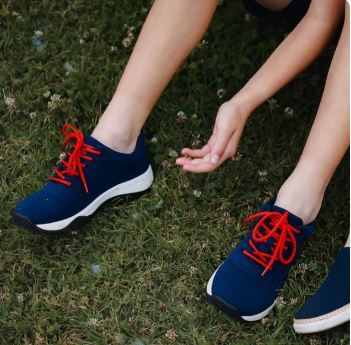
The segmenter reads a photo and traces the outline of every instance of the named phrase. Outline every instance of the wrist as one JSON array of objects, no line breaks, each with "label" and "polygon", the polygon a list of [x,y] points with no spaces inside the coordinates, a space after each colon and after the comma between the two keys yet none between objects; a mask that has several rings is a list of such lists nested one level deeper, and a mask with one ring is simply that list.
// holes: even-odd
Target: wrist
[{"label": "wrist", "polygon": [[236,107],[236,108],[241,115],[247,118],[249,117],[251,113],[255,110],[260,103],[255,98],[251,93],[243,90],[241,90],[231,98],[228,102]]}]

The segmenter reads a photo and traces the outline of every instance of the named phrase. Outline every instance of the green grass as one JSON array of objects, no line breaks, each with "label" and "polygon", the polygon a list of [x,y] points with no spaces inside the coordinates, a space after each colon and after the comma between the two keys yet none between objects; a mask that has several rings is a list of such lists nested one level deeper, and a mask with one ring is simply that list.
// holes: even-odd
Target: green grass
[{"label": "green grass", "polygon": [[[239,89],[283,38],[286,30],[254,19],[246,20],[240,2],[226,1],[219,8],[206,38],[208,45],[200,45],[181,68],[155,108],[146,128],[156,136],[157,142],[148,145],[156,176],[151,193],[129,203],[111,202],[104,206],[90,224],[80,231],[61,237],[49,237],[33,234],[12,225],[10,212],[19,200],[40,187],[50,174],[59,154],[60,126],[66,122],[71,122],[89,132],[108,103],[132,49],[121,45],[129,26],[135,26],[135,36],[139,31],[151,1],[47,1],[4,0],[0,6],[0,87],[6,97],[15,97],[16,107],[11,112],[0,97],[0,344],[185,344],[293,345],[349,344],[348,325],[314,336],[298,336],[292,330],[292,317],[307,297],[317,289],[325,277],[338,250],[344,244],[349,226],[349,161],[342,162],[329,186],[318,220],[318,231],[306,247],[301,261],[307,265],[307,271],[295,270],[281,293],[286,303],[280,310],[274,309],[265,324],[242,325],[231,320],[207,303],[203,295],[205,285],[212,272],[248,230],[240,228],[240,222],[278,189],[294,167],[301,152],[319,103],[326,74],[333,51],[329,50],[316,63],[276,96],[279,108],[263,104],[253,115],[246,128],[239,150],[243,157],[238,161],[230,161],[211,175],[192,175],[181,172],[168,153],[193,143],[205,141],[211,131],[217,109],[224,100]],[[57,109],[49,109],[44,92],[61,94],[62,101]],[[33,30],[43,30],[44,49],[38,51],[32,44]],[[183,124],[176,121],[179,109],[189,117]],[[77,71],[67,74],[63,64],[68,62]],[[294,109],[293,117],[286,117],[284,110],[287,106]],[[224,98],[218,99],[217,90],[224,88],[227,92]],[[266,181],[261,181],[258,172],[267,170]],[[94,274],[91,266],[96,264],[100,272]],[[168,338],[170,330],[175,332],[175,340]],[[194,190],[202,192],[200,198],[194,195]],[[32,120],[30,112],[37,114]]]}]

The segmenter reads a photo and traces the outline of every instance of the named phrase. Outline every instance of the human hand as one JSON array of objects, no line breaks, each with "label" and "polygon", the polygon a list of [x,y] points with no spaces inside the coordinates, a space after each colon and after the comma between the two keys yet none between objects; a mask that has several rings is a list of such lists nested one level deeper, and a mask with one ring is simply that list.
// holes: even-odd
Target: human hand
[{"label": "human hand", "polygon": [[219,108],[216,119],[212,135],[206,144],[200,149],[195,149],[185,148],[181,151],[184,156],[177,159],[176,164],[182,167],[184,170],[196,173],[210,172],[214,170],[218,167],[225,161],[236,153],[237,149],[242,133],[250,112],[245,112],[240,109],[235,102],[226,102]]}]

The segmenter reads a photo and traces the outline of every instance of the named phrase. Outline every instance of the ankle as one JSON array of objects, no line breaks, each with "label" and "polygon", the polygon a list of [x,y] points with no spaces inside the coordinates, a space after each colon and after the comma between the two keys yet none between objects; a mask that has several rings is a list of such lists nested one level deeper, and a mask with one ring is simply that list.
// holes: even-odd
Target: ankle
[{"label": "ankle", "polygon": [[287,210],[291,213],[297,216],[302,219],[304,225],[313,222],[316,218],[318,214],[321,207],[322,201],[322,197],[311,202],[311,198],[305,198],[300,195],[296,195],[295,191],[287,190],[282,187],[278,193],[275,205],[276,205]]},{"label": "ankle", "polygon": [[139,132],[128,129],[118,129],[107,127],[103,124],[99,123],[91,135],[103,144],[115,151],[122,153],[131,153],[134,151]]},{"label": "ankle", "polygon": [[107,146],[116,151],[123,153],[130,153],[134,151],[137,139],[149,111],[134,99],[131,97],[123,95],[117,95],[117,92],[112,99],[109,105],[103,114],[99,122],[93,132],[92,136]]},{"label": "ankle", "polygon": [[279,190],[275,204],[276,205],[285,209],[302,219],[304,224],[307,224],[315,220],[321,207],[325,190],[325,186],[317,180],[310,180],[305,176],[299,177],[292,174],[285,182]]}]

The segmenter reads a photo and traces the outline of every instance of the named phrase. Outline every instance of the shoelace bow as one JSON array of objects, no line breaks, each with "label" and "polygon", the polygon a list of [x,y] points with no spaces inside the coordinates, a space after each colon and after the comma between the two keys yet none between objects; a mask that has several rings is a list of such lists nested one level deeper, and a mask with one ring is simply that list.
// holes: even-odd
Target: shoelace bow
[{"label": "shoelace bow", "polygon": [[[276,261],[280,261],[282,264],[289,265],[293,260],[297,251],[297,243],[295,235],[300,233],[301,231],[289,224],[288,219],[288,211],[282,214],[278,212],[264,211],[265,212],[260,212],[250,216],[244,220],[244,224],[259,218],[253,230],[249,244],[252,250],[252,254],[246,250],[242,250],[244,254],[265,268],[262,273],[262,277],[267,271],[272,269],[272,267]],[[261,251],[257,248],[257,244],[261,243],[265,243],[273,237],[274,242],[270,249],[271,253],[268,253]],[[291,252],[287,258],[283,255],[288,249],[288,244],[291,244]]]},{"label": "shoelace bow", "polygon": [[[82,163],[82,159],[89,161],[94,159],[86,154],[91,153],[95,155],[100,155],[101,151],[96,150],[93,146],[89,145],[84,142],[84,136],[82,132],[78,130],[70,124],[65,124],[62,129],[62,134],[66,137],[63,143],[62,148],[63,151],[66,150],[66,158],[62,159],[60,168],[55,168],[53,172],[57,175],[49,178],[49,180],[55,181],[71,187],[72,182],[65,180],[65,175],[74,176],[79,176],[84,186],[86,192],[89,192],[88,188],[87,183],[84,172],[84,168],[86,167],[86,164]],[[67,148],[70,143],[73,149],[71,152]]]}]

